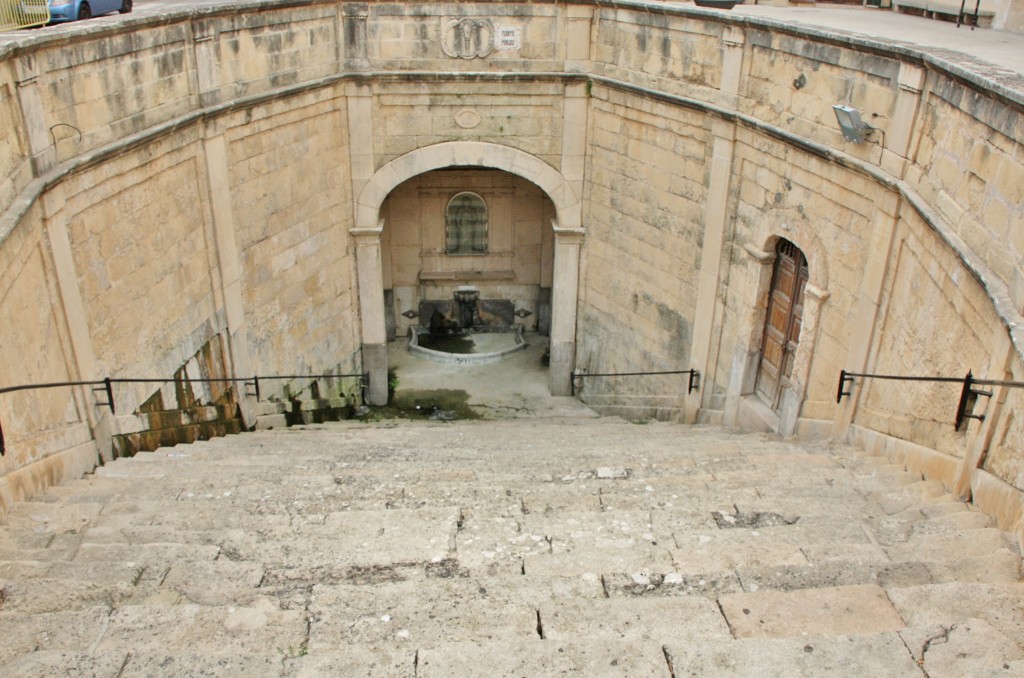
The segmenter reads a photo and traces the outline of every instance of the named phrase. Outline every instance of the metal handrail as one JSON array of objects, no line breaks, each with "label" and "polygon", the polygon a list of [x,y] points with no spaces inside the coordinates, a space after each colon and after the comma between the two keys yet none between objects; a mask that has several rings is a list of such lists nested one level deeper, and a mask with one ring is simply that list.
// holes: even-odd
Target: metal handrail
[{"label": "metal handrail", "polygon": [[[365,389],[368,382],[368,375],[361,373],[351,373],[347,374],[279,375],[244,377],[206,377],[194,378],[190,377],[178,378],[171,377],[161,378],[114,378],[108,377],[101,380],[94,380],[36,383],[5,387],[0,387],[0,395],[27,390],[65,387],[88,386],[95,392],[104,391],[107,402],[97,402],[96,405],[109,407],[111,414],[116,414],[116,410],[113,389],[113,384],[124,383],[231,383],[240,382],[245,386],[253,386],[253,393],[245,393],[256,398],[257,402],[261,400],[260,387],[260,380],[327,379],[360,378],[360,389]],[[0,457],[7,453],[1,424],[0,427]]]},{"label": "metal handrail", "polygon": [[837,393],[836,402],[840,403],[843,397],[852,395],[852,390],[847,390],[847,383],[852,388],[856,378],[941,383],[958,383],[962,385],[961,394],[955,417],[954,425],[955,431],[960,431],[968,419],[976,419],[983,422],[986,418],[984,414],[978,415],[973,414],[973,408],[978,396],[992,397],[993,391],[976,390],[975,386],[999,386],[1011,388],[1024,388],[1024,382],[984,379],[976,379],[970,371],[963,377],[914,376],[861,373],[855,373],[841,370]]},{"label": "metal handrail", "polygon": [[689,370],[673,371],[636,372],[614,373],[599,373],[573,372],[571,382],[571,395],[576,396],[576,380],[588,377],[616,377],[637,376],[668,375],[689,374],[688,389],[688,394],[699,388],[700,382],[700,372],[694,368]]}]

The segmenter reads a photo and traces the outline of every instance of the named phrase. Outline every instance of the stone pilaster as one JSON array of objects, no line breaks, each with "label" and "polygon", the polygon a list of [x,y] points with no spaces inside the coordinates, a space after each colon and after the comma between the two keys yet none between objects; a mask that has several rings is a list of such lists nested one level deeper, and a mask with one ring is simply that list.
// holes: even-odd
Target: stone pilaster
[{"label": "stone pilaster", "polygon": [[[231,363],[229,372],[236,377],[247,377],[256,373],[250,359],[247,326],[244,311],[240,257],[235,236],[235,228],[227,154],[227,142],[222,134],[205,139],[204,147],[210,198],[212,225],[216,248],[216,260],[220,275],[220,284],[227,327],[228,349]],[[244,421],[250,425],[256,421],[251,403],[240,393],[238,398]]]},{"label": "stone pilaster", "polygon": [[[733,26],[727,26],[722,39],[722,78],[719,88],[723,93],[735,96],[739,94],[739,87],[741,82],[745,39],[745,34],[741,28]],[[736,102],[732,101],[734,108]]]},{"label": "stone pilaster", "polygon": [[[879,201],[871,237],[865,257],[865,267],[856,301],[851,313],[850,332],[845,368],[849,372],[866,372],[869,356],[875,337],[875,328],[882,299],[887,270],[890,262],[894,261],[894,248],[898,245],[896,236],[900,201],[895,197],[886,210],[885,201]],[[858,405],[863,384],[857,383],[849,396],[845,397],[837,408],[833,424],[833,437],[839,440],[845,439]]]},{"label": "stone pilaster", "polygon": [[34,54],[26,54],[14,60],[15,80],[17,87],[17,97],[19,104],[34,176],[41,176],[54,167],[57,161],[55,148],[46,124],[50,117],[44,109],[39,89],[37,68]]},{"label": "stone pilaster", "polygon": [[350,230],[356,249],[356,262],[360,308],[363,371],[369,375],[369,383],[367,391],[367,403],[376,406],[386,405],[388,397],[387,358],[387,339],[384,312],[383,278],[381,258],[381,236],[384,221],[380,221],[376,229],[354,228]]},{"label": "stone pilaster", "polygon": [[[65,205],[63,187],[58,185],[43,195],[42,202],[46,237],[49,245],[49,251],[60,297],[59,311],[67,328],[70,347],[71,372],[84,381],[101,379],[109,375],[102,373],[102,367],[97,359],[87,319],[84,301],[74,261],[70,236],[63,213]],[[111,437],[118,432],[115,418],[108,407],[98,405],[96,394],[90,387],[80,387],[78,395],[80,402],[84,402],[88,423],[101,458],[105,462],[111,460]]]},{"label": "stone pilaster", "polygon": [[899,90],[892,124],[881,159],[881,168],[902,179],[906,170],[909,149],[913,147],[912,142],[924,85],[926,74],[923,68],[902,62],[898,78]]},{"label": "stone pilaster", "polygon": [[580,83],[567,86],[564,99],[562,141],[561,172],[575,193],[577,200],[583,195],[583,187],[587,141],[588,97],[585,84]]},{"label": "stone pilaster", "polygon": [[691,423],[696,420],[697,410],[706,402],[705,398],[710,395],[705,386],[710,385],[713,366],[712,344],[715,331],[716,305],[720,283],[723,252],[726,238],[729,189],[732,173],[735,138],[735,127],[733,123],[720,120],[712,120],[713,146],[706,205],[703,242],[691,350],[691,367],[698,369],[702,374],[701,388],[684,399],[684,419]]},{"label": "stone pilaster", "polygon": [[550,338],[549,387],[551,395],[562,396],[571,395],[572,372],[574,367],[576,322],[580,259],[584,233],[583,229],[564,229],[553,223],[555,235],[553,288],[552,293],[552,322]]},{"label": "stone pilaster", "polygon": [[[216,34],[211,23],[198,22],[192,25],[192,55],[195,71],[194,81],[196,88],[199,107],[208,106],[215,102],[219,82],[218,65],[216,55]],[[205,27],[205,32],[200,32],[200,26]]]},{"label": "stone pilaster", "polygon": [[352,189],[351,195],[356,196],[354,222],[357,228],[374,228],[378,215],[379,204],[367,206],[365,210],[360,209],[361,204],[358,199],[367,183],[373,178],[375,170],[373,139],[372,88],[368,85],[351,84],[346,86],[346,92],[349,139],[349,149]]},{"label": "stone pilaster", "polygon": [[[1004,385],[980,389],[993,392],[991,398],[980,397],[975,405],[975,413],[982,414],[982,409],[986,418],[982,421],[971,419],[966,420],[969,433],[967,441],[967,448],[962,461],[960,471],[952,491],[962,499],[969,501],[972,497],[972,484],[976,470],[982,467],[996,431],[1010,389]],[[1000,333],[997,339],[998,345],[993,347],[989,367],[984,376],[994,380],[1013,381],[1011,368],[1015,352],[1014,347],[1008,335]]]},{"label": "stone pilaster", "polygon": [[566,71],[573,73],[586,73],[590,71],[591,32],[593,21],[594,10],[593,6],[575,5],[569,4],[565,10],[566,34]]},{"label": "stone pilaster", "polygon": [[368,3],[351,3],[342,6],[342,11],[338,14],[340,42],[341,43],[340,58],[343,67],[354,68],[365,68],[368,64]]}]

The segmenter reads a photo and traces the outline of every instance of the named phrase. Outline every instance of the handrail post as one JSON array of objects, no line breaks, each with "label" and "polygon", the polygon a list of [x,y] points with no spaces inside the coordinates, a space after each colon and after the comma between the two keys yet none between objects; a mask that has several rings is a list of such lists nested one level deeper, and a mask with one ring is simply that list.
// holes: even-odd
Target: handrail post
[{"label": "handrail post", "polygon": [[837,404],[841,403],[843,397],[852,395],[852,391],[845,391],[846,382],[849,381],[852,387],[854,379],[851,375],[850,377],[844,368],[840,374],[840,378],[838,386],[836,400]]},{"label": "handrail post", "polygon": [[978,396],[992,397],[993,392],[978,390],[973,388],[974,378],[970,370],[963,381],[963,386],[956,414],[955,425],[955,430],[960,431],[965,424],[965,419],[976,419],[983,422],[986,418],[985,414],[976,415],[972,412]]},{"label": "handrail post", "polygon": [[[112,379],[109,377],[105,377],[102,382],[83,382],[86,383],[95,384],[99,383],[104,391],[108,401],[105,403],[97,403],[97,405],[105,405],[109,407],[112,414],[116,414],[112,384]],[[100,390],[94,387],[91,389],[95,392]]]},{"label": "handrail post", "polygon": [[689,394],[700,387],[700,373],[696,368],[689,370],[688,393]]},{"label": "handrail post", "polygon": [[960,431],[966,417],[966,412],[971,389],[971,384],[973,380],[972,372],[969,371],[964,379],[960,398],[956,413],[954,426],[956,431]]}]

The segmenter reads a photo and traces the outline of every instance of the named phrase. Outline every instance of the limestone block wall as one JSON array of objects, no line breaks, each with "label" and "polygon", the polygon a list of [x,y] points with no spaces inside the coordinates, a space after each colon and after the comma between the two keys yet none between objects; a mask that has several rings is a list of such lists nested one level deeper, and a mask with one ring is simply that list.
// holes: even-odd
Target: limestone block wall
[{"label": "limestone block wall", "polygon": [[[246,89],[228,88],[199,75],[219,72],[232,51],[204,53],[203,23],[186,21],[136,30],[120,27],[50,44],[35,40],[3,62],[2,110],[8,124],[4,126],[2,251],[11,279],[1,301],[5,325],[18,326],[3,347],[4,385],[126,377],[185,378],[359,371],[358,328],[350,235],[352,197],[345,97],[341,89],[320,88],[285,102],[274,93],[243,105],[217,103],[238,94],[266,95],[269,89],[310,77],[307,72],[293,78],[277,71],[293,63],[309,64],[308,51],[290,60],[274,56],[266,80],[253,71]],[[2,396],[3,456],[0,507],[65,478],[82,474],[111,453],[111,438],[139,437],[160,408],[212,403],[240,399],[248,416],[255,414],[240,382],[229,389],[198,386],[181,395],[173,384],[115,384],[116,417],[103,396],[85,387],[18,392]],[[265,56],[273,51],[260,39],[269,29],[249,22],[242,45]],[[264,398],[283,388],[294,394],[305,383],[263,382]],[[290,26],[289,18],[264,16],[270,25]]]},{"label": "limestone block wall", "polygon": [[27,50],[12,59],[20,104],[26,121],[23,131],[29,143],[29,150],[41,168],[47,168],[187,113],[194,108],[194,70],[189,63],[191,52],[188,24],[177,23],[157,30],[103,32],[68,39],[41,49]]},{"label": "limestone block wall", "polygon": [[[995,346],[1002,329],[981,286],[964,272],[955,255],[943,247],[937,236],[912,214],[904,211],[905,223],[899,228],[886,282],[886,294],[879,312],[878,342],[874,348],[870,371],[876,373],[963,377],[969,369],[977,375],[988,374],[991,347]],[[961,390],[959,384],[915,383],[868,380],[862,386],[859,425],[960,458],[966,453],[965,434],[954,432],[953,417]]]},{"label": "limestone block wall", "polygon": [[956,236],[961,239],[985,267],[989,280],[1017,313],[1024,312],[1024,213],[1024,157],[1021,152],[1021,141],[1024,137],[1024,121],[1019,103],[997,96],[981,97],[977,91],[953,80],[936,78],[929,81],[922,95],[918,142],[906,177]]},{"label": "limestone block wall", "polygon": [[[73,258],[72,264],[98,372],[105,375],[131,375],[168,374],[186,361],[224,325],[217,319],[207,229],[206,177],[194,134],[184,133],[151,148],[123,154],[114,160],[72,175],[46,196],[47,202],[60,205],[49,214],[47,219],[65,226]],[[125,393],[124,411],[132,411],[148,394],[137,392],[135,399]]]},{"label": "limestone block wall", "polygon": [[263,373],[302,374],[343,367],[350,372],[357,340],[353,256],[347,230],[351,216],[351,182],[348,158],[347,114],[343,95],[333,88],[259,109],[227,116],[221,123],[225,140],[225,160],[230,188],[232,221],[241,274],[241,299],[248,345],[248,360]]},{"label": "limestone block wall", "polygon": [[[695,313],[710,144],[710,135],[702,115],[595,86],[591,98],[588,165],[585,184],[587,237],[581,283],[581,307],[578,317],[577,368],[592,373],[685,370],[690,366],[693,321]],[[625,382],[597,378],[586,380],[583,399],[596,405],[630,407],[631,396],[639,396],[645,410],[655,401],[660,409],[673,409],[686,381],[678,377],[645,377]]]},{"label": "limestone block wall", "polygon": [[378,167],[416,149],[435,144],[454,140],[499,143],[530,153],[555,168],[560,167],[564,116],[565,84],[537,82],[512,87],[503,83],[482,83],[469,87],[464,83],[391,83],[375,89],[373,117],[374,157]]},{"label": "limestone block wall", "polygon": [[193,90],[198,92],[199,105],[206,106],[262,93],[283,87],[313,81],[336,74],[338,54],[337,8],[328,4],[301,7],[291,6],[281,11],[250,11],[242,8],[237,12],[220,12],[183,24],[190,29],[194,63],[189,74],[194,80]]},{"label": "limestone block wall", "polygon": [[6,61],[0,65],[0,205],[9,205],[32,179],[32,170],[25,136],[25,129],[19,104],[12,62]]},{"label": "limestone block wall", "polygon": [[702,101],[718,104],[728,102],[728,96],[719,90],[724,68],[721,50],[722,37],[729,29],[728,24],[667,11],[662,6],[647,6],[650,11],[640,12],[625,8],[598,8],[593,12],[594,36],[590,50],[591,68],[594,74],[625,81],[657,91],[692,96]]},{"label": "limestone block wall", "polygon": [[[873,163],[878,163],[882,147],[889,148],[894,141],[895,112],[900,90],[898,82],[902,61],[894,55],[848,48],[836,36],[826,41],[817,36],[751,27],[745,31],[745,48],[737,109],[761,122]],[[852,105],[861,111],[864,122],[880,129],[867,144],[851,144],[844,141],[832,110],[834,104]]]},{"label": "limestone block wall", "polygon": [[[63,312],[63,302],[44,228],[41,204],[29,210],[19,228],[8,234],[0,251],[0,268],[4,273],[0,297],[0,317],[4,317],[5,341],[0,342],[0,356],[6,385],[39,382],[63,382],[76,379],[72,365],[72,347]],[[89,426],[87,405],[75,389],[58,388],[45,391],[21,391],[3,395],[3,434],[6,450],[0,461],[0,513],[5,513],[11,502],[66,477],[78,475],[91,469],[96,459],[96,449]]]},{"label": "limestone block wall", "polygon": [[[635,411],[748,425],[775,242],[790,239],[808,256],[810,280],[792,387],[767,423],[782,433],[833,435],[899,456],[983,501],[1021,505],[1019,392],[1008,389],[978,403],[988,417],[953,435],[938,387],[917,392],[883,382],[857,383],[852,397],[834,402],[839,369],[1019,378],[1024,347],[1023,97],[1012,82],[947,64],[943,56],[748,17],[647,3],[355,3],[321,0],[304,5],[220,6],[29,35],[0,54],[0,255],[10,270],[2,317],[23,321],[24,334],[0,351],[19,379],[94,378],[133,370],[173,375],[216,339],[223,342],[224,373],[321,369],[387,368],[377,316],[385,280],[379,219],[393,217],[383,195],[365,195],[411,164],[437,170],[432,148],[469,141],[452,164],[502,168],[555,189],[547,199],[564,222],[554,238],[552,259],[581,258],[552,277],[553,296],[567,311],[559,357],[569,367],[598,371],[699,368],[704,384],[692,395],[671,379],[643,382],[627,393],[589,381],[584,396]],[[118,429],[87,390],[57,390],[0,401],[5,437],[17,442],[3,461],[8,485],[37,467],[58,478],[54,460]],[[874,130],[863,145],[843,141],[831,109],[836,103],[855,105]],[[140,387],[124,396],[132,407],[152,395]],[[46,343],[37,360],[21,357],[26,347]]]}]

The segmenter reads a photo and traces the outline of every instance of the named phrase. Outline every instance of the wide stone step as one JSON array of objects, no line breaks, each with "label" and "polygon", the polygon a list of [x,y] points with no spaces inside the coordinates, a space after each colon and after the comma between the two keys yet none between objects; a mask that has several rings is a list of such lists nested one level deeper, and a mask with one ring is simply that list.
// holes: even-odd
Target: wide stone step
[{"label": "wide stone step", "polygon": [[[759,434],[599,419],[547,421],[337,423],[262,432],[163,449],[112,462],[92,476],[15,507],[0,526],[0,633],[11,633],[4,666],[26,676],[114,668],[109,675],[253,674],[258,675],[551,675],[563,671],[594,675],[815,675],[918,675],[919,660],[942,676],[940,658],[961,669],[1017,666],[1022,634],[1019,553],[984,515],[902,468],[846,448],[790,444]],[[971,665],[942,652],[943,637],[950,653],[977,642],[986,654]],[[969,589],[992,607],[985,611],[960,592]]]}]

